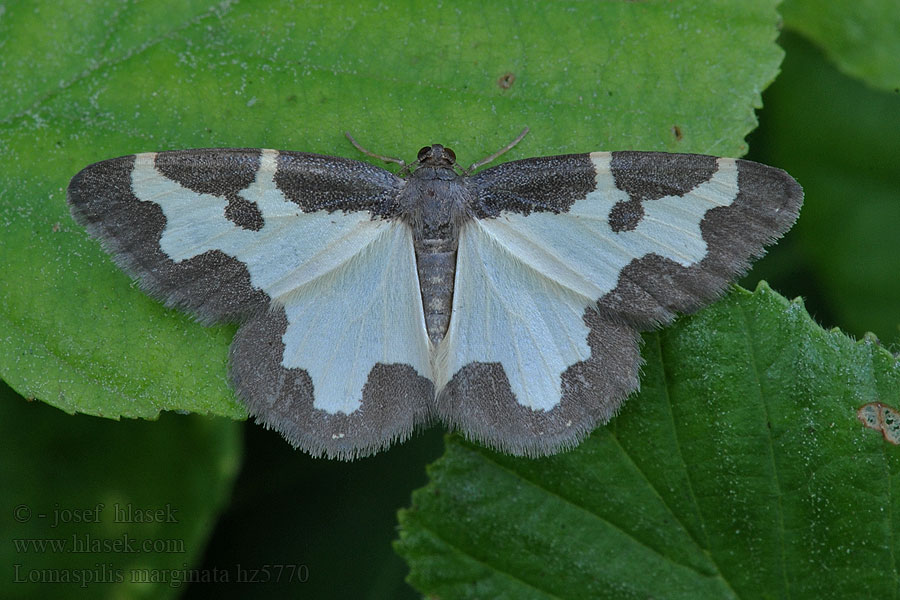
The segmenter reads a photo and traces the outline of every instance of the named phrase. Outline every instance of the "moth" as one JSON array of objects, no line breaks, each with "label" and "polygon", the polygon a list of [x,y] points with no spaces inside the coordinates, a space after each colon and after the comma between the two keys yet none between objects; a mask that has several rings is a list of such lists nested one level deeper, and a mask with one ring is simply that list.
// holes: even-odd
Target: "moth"
[{"label": "moth", "polygon": [[257,421],[280,432],[290,443],[315,456],[349,459],[372,454],[410,436],[414,429],[436,418],[486,446],[516,455],[543,456],[574,446],[596,427],[612,418],[628,395],[639,387],[639,334],[710,303],[797,219],[803,196],[800,185],[784,171],[750,161],[691,154],[621,151],[529,158],[474,172],[516,143],[463,171],[451,149],[438,144],[423,147],[413,163],[372,154],[353,142],[365,154],[404,165],[397,174],[358,160],[300,152],[230,148],[165,151],[124,156],[89,165],[72,179],[66,196],[73,216],[151,296],[192,313],[203,323],[240,322],[230,350],[230,374],[237,394]]}]

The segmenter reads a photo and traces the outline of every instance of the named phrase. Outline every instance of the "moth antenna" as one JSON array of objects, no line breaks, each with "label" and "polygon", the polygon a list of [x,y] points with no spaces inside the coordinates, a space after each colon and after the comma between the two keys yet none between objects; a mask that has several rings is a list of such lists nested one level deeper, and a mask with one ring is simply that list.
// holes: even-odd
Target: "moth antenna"
[{"label": "moth antenna", "polygon": [[519,135],[511,142],[496,152],[485,158],[473,164],[463,172],[467,175],[476,169],[491,162],[514,147],[526,136],[529,131],[529,127],[525,127]]},{"label": "moth antenna", "polygon": [[405,168],[407,165],[403,159],[381,155],[372,152],[360,145],[352,136],[349,132],[345,132],[345,135],[354,147],[365,155],[378,159],[384,162],[395,163]]}]

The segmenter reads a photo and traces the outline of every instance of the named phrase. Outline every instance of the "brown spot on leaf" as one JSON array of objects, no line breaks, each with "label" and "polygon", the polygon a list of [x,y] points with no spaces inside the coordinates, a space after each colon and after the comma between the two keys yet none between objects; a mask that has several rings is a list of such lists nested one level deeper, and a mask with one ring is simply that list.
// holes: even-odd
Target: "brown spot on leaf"
[{"label": "brown spot on leaf", "polygon": [[516,78],[514,73],[510,72],[506,72],[497,79],[497,85],[502,89],[509,89],[513,84]]},{"label": "brown spot on leaf", "polygon": [[672,132],[674,136],[676,141],[680,141],[683,139],[683,135],[682,131],[678,125],[673,125],[672,128]]},{"label": "brown spot on leaf", "polygon": [[857,417],[863,425],[871,429],[881,432],[885,440],[895,445],[900,445],[900,413],[894,408],[879,402],[874,402],[863,405],[859,408],[857,413]]}]

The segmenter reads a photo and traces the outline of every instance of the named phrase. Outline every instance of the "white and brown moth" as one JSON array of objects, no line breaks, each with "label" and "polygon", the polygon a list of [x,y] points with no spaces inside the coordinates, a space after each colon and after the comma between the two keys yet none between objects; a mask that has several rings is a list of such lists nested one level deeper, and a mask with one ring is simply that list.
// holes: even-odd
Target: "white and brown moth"
[{"label": "white and brown moth", "polygon": [[240,321],[231,349],[231,376],[238,394],[254,417],[312,455],[348,459],[375,453],[435,418],[487,445],[516,455],[541,456],[574,446],[599,424],[607,422],[639,384],[639,331],[658,326],[710,302],[796,220],[803,197],[799,184],[782,170],[749,161],[700,155],[628,151],[541,157],[509,162],[474,174],[460,169],[451,150],[436,144],[420,149],[417,160],[396,174],[363,162],[318,154],[257,149],[195,149],[131,155],[91,164],[73,178],[67,190],[72,214],[152,296],[196,315],[203,322]]}]

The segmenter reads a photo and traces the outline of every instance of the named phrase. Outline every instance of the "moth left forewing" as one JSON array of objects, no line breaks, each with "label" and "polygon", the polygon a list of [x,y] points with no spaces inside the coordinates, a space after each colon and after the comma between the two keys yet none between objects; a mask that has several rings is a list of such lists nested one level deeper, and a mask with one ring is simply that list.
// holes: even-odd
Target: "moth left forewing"
[{"label": "moth left forewing", "polygon": [[[140,282],[143,289],[169,306],[188,310],[205,322],[234,319],[243,314],[263,309],[269,300],[259,288],[251,285],[247,267],[234,257],[214,248],[207,248],[189,256],[180,254],[180,249],[168,247],[174,239],[182,249],[205,238],[212,238],[232,225],[225,219],[214,216],[217,210],[224,213],[226,190],[237,190],[252,181],[260,166],[261,150],[231,149],[227,151],[201,151],[185,156],[197,171],[218,182],[223,195],[221,199],[196,192],[180,182],[175,174],[164,175],[157,164],[168,166],[174,153],[148,153],[110,159],[87,166],[70,181],[67,198],[73,217],[98,239],[120,267]],[[229,281],[227,293],[219,293],[223,281]],[[196,231],[191,225],[199,220]],[[195,197],[197,202],[183,202]]]},{"label": "moth left forewing", "polygon": [[631,152],[616,152],[527,159],[491,168],[471,178],[479,199],[474,211],[479,218],[461,231],[453,320],[442,350],[448,358],[439,371],[438,383],[447,382],[437,402],[439,413],[481,441],[518,454],[542,454],[574,444],[597,424],[610,419],[629,392],[636,389],[639,363],[637,331],[670,321],[677,312],[691,312],[716,297],[770,242],[780,236],[795,222],[803,192],[785,172],[752,162],[695,155]]},{"label": "moth left forewing", "polygon": [[72,180],[67,195],[73,214],[150,293],[171,305],[191,310],[206,322],[233,320],[243,322],[232,346],[232,375],[238,391],[257,418],[312,454],[349,458],[374,452],[408,433],[427,417],[433,393],[427,343],[420,304],[410,230],[395,216],[393,203],[404,182],[391,173],[364,163],[335,157],[269,150],[217,149],[140,154],[90,165]]}]

